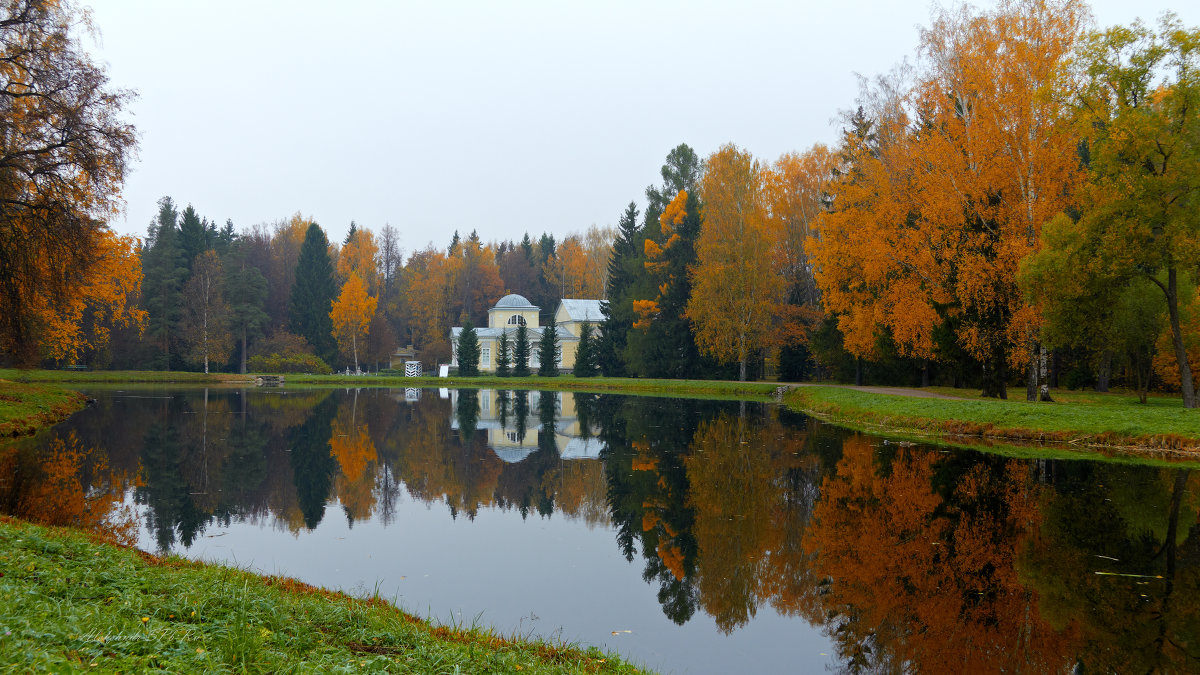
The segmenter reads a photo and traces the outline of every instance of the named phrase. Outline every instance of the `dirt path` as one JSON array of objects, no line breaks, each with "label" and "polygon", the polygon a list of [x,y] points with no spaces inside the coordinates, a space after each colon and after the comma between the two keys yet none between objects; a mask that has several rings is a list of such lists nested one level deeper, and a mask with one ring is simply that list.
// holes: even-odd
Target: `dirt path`
[{"label": "dirt path", "polygon": [[817,386],[836,387],[877,394],[905,396],[915,398],[929,398],[951,400],[969,400],[965,397],[952,396],[920,389],[903,387],[862,386],[831,384],[799,383],[786,385],[790,387],[808,387]]}]

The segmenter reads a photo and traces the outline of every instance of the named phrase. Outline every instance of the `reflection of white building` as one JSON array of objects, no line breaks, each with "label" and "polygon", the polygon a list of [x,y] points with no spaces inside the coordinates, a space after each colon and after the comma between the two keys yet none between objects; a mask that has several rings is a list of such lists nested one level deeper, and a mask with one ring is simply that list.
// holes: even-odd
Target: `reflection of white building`
[{"label": "reflection of white building", "polygon": [[[508,463],[519,462],[538,449],[538,435],[541,428],[539,409],[542,396],[554,396],[557,400],[554,424],[555,445],[562,459],[598,459],[604,444],[594,436],[596,429],[590,429],[586,439],[576,414],[574,396],[568,393],[546,391],[508,392],[507,412],[502,425],[500,392],[496,390],[477,390],[479,406],[476,429],[487,433],[488,445],[500,459]],[[454,411],[451,416],[451,429],[459,430],[457,409],[460,390],[450,390]],[[524,395],[526,400],[524,425],[517,415],[517,397]],[[522,427],[525,431],[524,438],[519,434]]]}]

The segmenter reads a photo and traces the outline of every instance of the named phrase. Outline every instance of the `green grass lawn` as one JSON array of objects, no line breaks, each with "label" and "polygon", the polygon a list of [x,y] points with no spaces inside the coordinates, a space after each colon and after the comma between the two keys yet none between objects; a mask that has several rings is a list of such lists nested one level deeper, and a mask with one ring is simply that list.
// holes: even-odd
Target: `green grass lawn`
[{"label": "green grass lawn", "polygon": [[52,425],[64,419],[84,405],[86,398],[77,392],[58,388],[19,383],[0,379],[0,437],[9,437],[30,434],[40,428]]},{"label": "green grass lawn", "polygon": [[972,434],[1002,438],[1090,443],[1104,445],[1174,449],[1200,447],[1200,411],[1184,409],[1178,397],[1151,397],[1146,404],[1139,404],[1133,395],[1060,392],[1053,393],[1058,400],[1052,403],[1030,403],[1023,400],[1024,390],[1009,392],[1022,398],[1004,400],[976,398],[963,390],[933,389],[942,394],[964,396],[963,400],[916,398],[864,392],[844,388],[816,386],[798,389],[790,393],[788,399],[793,406],[828,415],[835,421],[938,432]]},{"label": "green grass lawn", "polygon": [[0,517],[0,661],[14,672],[231,672],[576,673],[630,673],[643,672],[603,652],[532,640],[502,638],[484,629],[436,626],[407,614],[378,598],[359,598],[323,591],[286,578],[265,577],[234,569],[173,558],[162,559],[101,542],[74,530],[40,527]]}]

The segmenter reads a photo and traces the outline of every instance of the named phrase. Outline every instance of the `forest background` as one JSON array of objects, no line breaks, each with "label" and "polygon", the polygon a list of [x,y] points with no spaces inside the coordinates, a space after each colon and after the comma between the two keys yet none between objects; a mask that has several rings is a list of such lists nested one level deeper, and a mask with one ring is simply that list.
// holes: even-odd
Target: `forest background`
[{"label": "forest background", "polygon": [[593,227],[557,241],[551,234],[487,242],[475,230],[452,233],[446,246],[404,252],[394,229],[352,226],[345,240],[330,243],[320,226],[301,214],[239,230],[164,196],[143,240],[117,236],[105,221],[120,209],[119,190],[136,143],[134,128],[121,117],[131,93],[114,89],[77,43],[80,16],[70,5],[34,0],[9,0],[2,44],[4,147],[0,156],[0,296],[5,360],[19,366],[318,372],[359,362],[381,367],[398,345],[413,344],[428,364],[450,359],[449,327],[485,323],[487,309],[503,294],[519,292],[549,315],[562,297],[600,298],[606,302],[597,356],[604,375],[633,377],[829,379],[890,384],[976,386],[992,397],[1023,381],[1028,399],[1046,398],[1052,385],[1179,390],[1187,407],[1198,406],[1190,367],[1200,350],[1196,292],[1200,126],[1197,117],[1200,32],[1167,15],[1158,22],[1094,30],[1086,3],[1065,0],[1000,2],[994,9],[942,8],[924,31],[915,59],[863,84],[835,148],[819,145],[766,162],[730,143],[703,159],[685,144],[672,149],[642,205],[630,201],[614,228]]}]

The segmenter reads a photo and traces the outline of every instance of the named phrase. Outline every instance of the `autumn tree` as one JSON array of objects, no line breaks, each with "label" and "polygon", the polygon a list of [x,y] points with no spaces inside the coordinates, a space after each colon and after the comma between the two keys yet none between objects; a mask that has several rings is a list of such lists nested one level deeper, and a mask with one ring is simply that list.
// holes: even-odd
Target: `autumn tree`
[{"label": "autumn tree", "polygon": [[332,326],[331,335],[336,338],[338,345],[343,353],[349,353],[353,358],[355,370],[359,370],[358,353],[358,346],[365,337],[372,318],[377,308],[378,298],[368,295],[365,283],[353,272],[344,285],[339,296],[332,304],[329,316]]},{"label": "autumn tree", "polygon": [[345,282],[355,275],[365,284],[368,293],[378,295],[379,278],[377,259],[380,254],[373,234],[369,229],[359,228],[352,222],[350,232],[338,253],[336,269],[338,277]]},{"label": "autumn tree", "polygon": [[193,266],[192,275],[183,290],[185,311],[180,327],[184,344],[188,347],[187,353],[191,361],[203,363],[204,374],[209,374],[210,360],[224,363],[232,348],[232,335],[229,329],[229,308],[223,294],[224,274],[221,262],[215,251],[209,250],[198,256]]},{"label": "autumn tree", "polygon": [[1171,331],[1171,344],[1179,374],[1185,408],[1199,407],[1184,336],[1180,276],[1193,269],[1200,246],[1200,221],[1195,217],[1200,184],[1200,114],[1196,111],[1200,103],[1200,29],[1185,29],[1175,17],[1167,15],[1156,33],[1138,22],[1129,27],[1115,27],[1090,36],[1082,49],[1087,81],[1079,98],[1080,122],[1088,140],[1089,178],[1081,223],[1083,237],[1098,243],[1095,272],[1118,284],[1139,276],[1161,289]]},{"label": "autumn tree", "polygon": [[330,311],[337,291],[333,275],[333,266],[328,253],[328,241],[323,230],[315,223],[310,223],[307,229],[295,272],[295,280],[290,296],[288,313],[290,330],[306,338],[319,357],[329,363],[334,361],[336,345]]},{"label": "autumn tree", "polygon": [[952,319],[956,343],[984,366],[984,395],[1004,398],[1008,364],[1028,365],[1037,348],[1037,311],[1026,303],[1016,284],[1017,263],[1036,248],[1042,223],[1071,204],[1081,173],[1064,103],[1068,61],[1086,18],[1086,9],[1077,0],[1004,2],[994,12],[942,11],[921,38],[926,67],[910,87],[904,77],[882,80],[876,91],[867,93],[867,114],[858,118],[842,149],[847,165],[832,190],[832,210],[821,218],[820,236],[814,241],[818,280],[827,309],[838,315],[847,348],[859,357],[873,354],[880,331],[886,331],[902,357],[935,358],[934,330]]},{"label": "autumn tree", "polygon": [[746,381],[747,362],[751,355],[767,346],[772,335],[777,309],[784,299],[783,277],[772,268],[778,237],[764,210],[761,166],[750,154],[732,145],[725,145],[707,159],[701,181],[703,200],[703,223],[697,243],[697,264],[692,270],[692,293],[687,306],[687,315],[695,326],[698,346],[725,362],[736,361],[739,366],[739,380]]},{"label": "autumn tree", "polygon": [[68,302],[63,303],[53,312],[47,307],[42,307],[38,313],[45,318],[39,328],[42,356],[61,363],[76,363],[84,354],[94,354],[109,347],[111,329],[118,327],[132,327],[140,332],[145,322],[146,312],[135,305],[142,278],[137,241],[132,237],[120,237],[109,230],[94,243],[97,247],[94,273],[78,288]]},{"label": "autumn tree", "polygon": [[0,89],[0,127],[4,141],[0,146],[0,350],[13,362],[24,367],[37,359],[38,322],[60,311],[100,269],[108,230],[105,221],[120,210],[120,193],[128,162],[136,146],[135,129],[121,118],[134,93],[110,87],[105,70],[90,60],[76,34],[87,18],[75,5],[47,0],[5,0],[0,18],[0,74],[6,86]]}]

